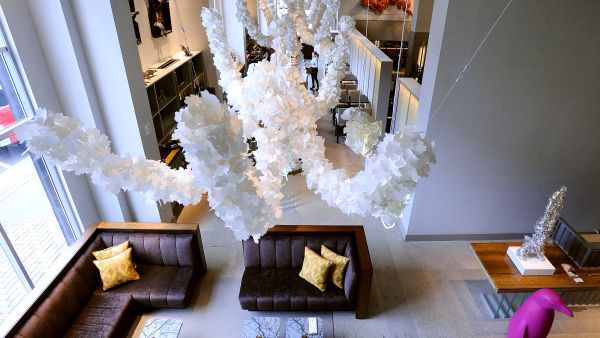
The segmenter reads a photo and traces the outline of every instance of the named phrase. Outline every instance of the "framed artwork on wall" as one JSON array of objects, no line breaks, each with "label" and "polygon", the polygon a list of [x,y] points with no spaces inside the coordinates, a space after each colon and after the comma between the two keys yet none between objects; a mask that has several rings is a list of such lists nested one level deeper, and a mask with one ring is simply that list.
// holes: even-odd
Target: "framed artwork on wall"
[{"label": "framed artwork on wall", "polygon": [[170,7],[169,0],[149,0],[149,9],[148,11],[152,37],[157,38],[165,36],[172,32],[172,27],[170,11]]}]

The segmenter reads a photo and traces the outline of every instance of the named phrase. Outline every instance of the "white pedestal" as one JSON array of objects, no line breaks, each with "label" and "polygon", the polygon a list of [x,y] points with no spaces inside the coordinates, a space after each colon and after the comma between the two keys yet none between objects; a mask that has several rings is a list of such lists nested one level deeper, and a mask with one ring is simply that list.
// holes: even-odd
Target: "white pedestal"
[{"label": "white pedestal", "polygon": [[517,255],[517,250],[520,248],[516,246],[514,247],[508,247],[507,254],[511,259],[514,264],[522,275],[553,275],[555,271],[555,267],[551,264],[547,258],[543,261],[536,258],[532,258],[525,260],[520,259]]}]

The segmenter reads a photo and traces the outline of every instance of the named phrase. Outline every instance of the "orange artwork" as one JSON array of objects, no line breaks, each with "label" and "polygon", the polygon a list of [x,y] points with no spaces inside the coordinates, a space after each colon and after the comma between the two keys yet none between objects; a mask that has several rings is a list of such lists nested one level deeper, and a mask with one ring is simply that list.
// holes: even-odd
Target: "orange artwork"
[{"label": "orange artwork", "polygon": [[412,16],[411,5],[411,0],[361,0],[361,4],[363,7],[367,7],[376,13],[380,14],[390,5],[395,5],[402,10],[406,9],[407,14]]}]

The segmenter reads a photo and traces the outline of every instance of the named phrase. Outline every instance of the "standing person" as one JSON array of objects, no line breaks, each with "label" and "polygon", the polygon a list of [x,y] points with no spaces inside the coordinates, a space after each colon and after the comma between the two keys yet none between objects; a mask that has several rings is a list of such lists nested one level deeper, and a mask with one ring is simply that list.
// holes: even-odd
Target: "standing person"
[{"label": "standing person", "polygon": [[310,61],[312,57],[312,53],[314,52],[314,47],[310,45],[303,43],[302,44],[301,51],[303,58],[306,75],[306,79],[305,81],[308,87],[308,83],[311,72],[311,66]]},{"label": "standing person", "polygon": [[[318,71],[318,61],[319,56],[317,52],[316,51],[312,53],[311,66],[311,71],[312,85],[312,89],[317,91],[319,90]],[[315,81],[316,83],[316,90],[315,87]]]}]

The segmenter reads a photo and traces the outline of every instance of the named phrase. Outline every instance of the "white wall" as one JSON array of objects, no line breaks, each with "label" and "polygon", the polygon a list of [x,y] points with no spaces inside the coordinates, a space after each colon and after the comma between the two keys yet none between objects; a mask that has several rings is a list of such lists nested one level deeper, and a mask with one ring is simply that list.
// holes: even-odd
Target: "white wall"
[{"label": "white wall", "polygon": [[422,84],[422,88],[420,94],[420,103],[416,126],[419,131],[426,131],[429,117],[429,112],[433,109],[432,102],[437,81],[438,71],[438,66],[444,38],[444,30],[446,25],[447,9],[450,0],[436,0],[432,15],[432,22],[430,29],[429,37]]},{"label": "white wall", "polygon": [[349,58],[350,70],[358,79],[358,88],[368,99],[372,106],[374,118],[382,122],[382,132],[385,133],[389,101],[390,89],[390,75],[392,71],[392,60],[379,49],[369,40],[359,32],[354,29],[349,36],[350,44],[350,54]]},{"label": "white wall", "polygon": [[[153,38],[150,29],[150,23],[148,17],[148,0],[134,0],[136,10],[140,12],[136,19],[138,23],[142,42],[138,47],[141,63],[144,70],[156,63],[170,57],[181,50],[181,45],[185,45],[185,36],[187,35],[187,41],[188,45],[191,50],[203,50],[207,49],[207,39],[202,26],[200,16],[201,8],[207,6],[208,0],[170,0],[170,11],[172,23],[172,32],[165,37]],[[180,30],[180,25],[182,25],[186,33],[185,35]]]},{"label": "white wall", "polygon": [[413,5],[413,18],[412,25],[410,29],[414,32],[428,32],[431,24],[434,0],[414,0]]},{"label": "white wall", "polygon": [[[600,27],[596,22],[600,14],[600,1],[577,1],[565,6],[562,0],[533,0],[525,2],[515,1],[465,75],[438,114],[427,126],[427,137],[436,143],[438,162],[432,169],[430,177],[421,181],[417,188],[408,232],[409,238],[417,239],[422,235],[475,234],[502,234],[531,232],[534,223],[542,214],[550,194],[564,184],[569,190],[563,216],[578,229],[591,229],[600,226],[600,118],[599,45]],[[493,1],[437,0],[434,5],[434,23],[436,14],[447,12],[444,29],[440,32],[432,28],[422,93],[420,117],[426,121],[428,112],[438,105],[458,74],[506,3]],[[432,102],[425,106],[423,97],[428,90],[432,91]],[[433,61],[434,43],[439,50],[439,60]],[[443,39],[436,38],[436,33],[443,33]]]},{"label": "white wall", "polygon": [[222,12],[227,42],[232,51],[237,57],[238,62],[243,63],[245,62],[245,30],[241,22],[237,18],[237,13],[235,1],[229,0],[222,0],[223,10]]}]

